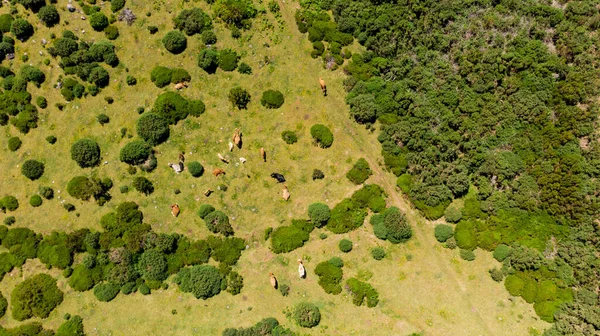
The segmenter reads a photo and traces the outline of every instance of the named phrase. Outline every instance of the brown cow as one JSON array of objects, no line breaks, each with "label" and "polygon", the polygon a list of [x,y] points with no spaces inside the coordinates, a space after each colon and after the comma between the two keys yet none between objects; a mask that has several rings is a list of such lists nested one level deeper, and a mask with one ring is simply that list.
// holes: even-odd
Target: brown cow
[{"label": "brown cow", "polygon": [[180,162],[185,162],[185,157],[183,152],[181,153],[179,153],[178,157]]},{"label": "brown cow", "polygon": [[262,149],[261,147],[260,151],[260,155],[263,161],[266,162],[266,153],[263,147]]},{"label": "brown cow", "polygon": [[210,189],[210,188],[206,190],[204,194],[206,197],[211,196],[209,195],[213,192],[212,189]]},{"label": "brown cow", "polygon": [[215,168],[213,171],[213,175],[216,177],[221,176],[219,175],[224,175],[225,173],[225,171],[219,168]]},{"label": "brown cow", "polygon": [[319,83],[324,96],[327,96],[327,90],[325,82],[322,78],[319,78]]},{"label": "brown cow", "polygon": [[278,285],[277,279],[276,278],[273,273],[269,273],[270,281],[271,286],[275,289],[277,289]]},{"label": "brown cow", "polygon": [[188,83],[186,82],[182,82],[175,84],[174,88],[177,90],[182,90],[180,89],[186,88],[188,87]]},{"label": "brown cow", "polygon": [[240,129],[238,128],[237,128],[234,133],[232,140],[237,147],[241,149],[242,141],[242,134]]},{"label": "brown cow", "polygon": [[178,217],[178,216],[180,212],[180,208],[176,202],[175,204],[171,205],[171,212],[174,217]]},{"label": "brown cow", "polygon": [[282,192],[282,197],[285,201],[289,200],[290,197],[290,193],[286,185],[284,185],[284,188]]}]

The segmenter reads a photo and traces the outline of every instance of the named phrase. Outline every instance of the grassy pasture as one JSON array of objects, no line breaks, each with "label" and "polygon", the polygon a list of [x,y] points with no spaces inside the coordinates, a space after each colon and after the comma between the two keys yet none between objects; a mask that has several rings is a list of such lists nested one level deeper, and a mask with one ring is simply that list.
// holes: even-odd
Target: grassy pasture
[{"label": "grassy pasture", "polygon": [[[249,326],[268,315],[304,334],[406,335],[416,331],[431,335],[523,335],[548,326],[536,318],[532,307],[520,299],[512,301],[502,285],[492,281],[486,271],[496,263],[489,254],[478,250],[475,262],[460,261],[457,251],[444,250],[433,238],[433,224],[423,219],[395,189],[394,176],[381,170],[380,148],[375,136],[349,119],[342,86],[343,73],[323,70],[320,60],[310,59],[311,44],[297,31],[292,15],[299,4],[281,0],[284,27],[270,13],[256,18],[251,32],[245,32],[241,40],[233,40],[225,27],[216,22],[217,48],[234,48],[253,69],[251,76],[219,71],[211,76],[196,66],[196,56],[202,45],[198,37],[188,37],[188,49],[177,57],[166,52],[159,40],[172,28],[171,19],[185,6],[209,7],[203,2],[128,0],[127,4],[139,18],[132,27],[117,22],[121,35],[114,43],[122,64],[110,70],[111,84],[97,96],[71,102],[60,112],[53,103],[65,101],[53,87],[62,71],[53,59],[49,67],[42,64],[47,55],[39,41],[68,28],[85,40],[104,40],[104,34],[92,31],[88,21],[64,10],[67,1],[59,1],[61,24],[53,29],[44,28],[34,16],[29,17],[37,32],[27,43],[18,43],[13,68],[20,69],[22,53],[30,55],[29,63],[45,71],[47,79],[40,89],[28,88],[34,97],[44,95],[50,106],[41,112],[39,127],[25,136],[10,127],[4,127],[0,150],[0,196],[11,194],[19,198],[20,208],[11,214],[17,218],[16,226],[25,226],[45,234],[57,229],[68,231],[84,227],[99,229],[98,219],[122,201],[137,201],[155,231],[176,232],[200,239],[210,233],[195,213],[201,203],[209,203],[229,214],[236,235],[247,240],[249,246],[235,268],[244,276],[244,289],[237,297],[224,293],[203,302],[178,291],[175,285],[148,295],[120,295],[109,303],[99,302],[91,292],[75,293],[56,269],[47,271],[38,261],[28,262],[22,270],[15,270],[1,282],[0,290],[9,300],[12,289],[20,280],[43,270],[57,277],[66,299],[43,323],[56,329],[66,313],[82,315],[88,335],[216,335],[227,327]],[[320,241],[318,228],[304,247],[285,255],[274,255],[262,239],[265,228],[288,224],[292,218],[305,218],[308,205],[320,201],[332,206],[357,189],[344,175],[361,156],[367,159],[375,173],[367,182],[380,184],[389,195],[388,203],[406,211],[416,234],[407,244],[394,246],[375,237],[369,224],[347,235],[328,234],[328,238]],[[150,70],[157,65],[185,68],[192,76],[191,85],[181,95],[206,102],[206,113],[198,118],[190,117],[171,128],[171,140],[157,147],[158,168],[150,174],[140,173],[153,181],[156,191],[148,197],[131,190],[126,194],[119,193],[119,186],[131,184],[133,178],[118,159],[119,148],[135,137],[136,106],[152,107],[155,97],[163,91],[150,82]],[[378,289],[381,301],[376,308],[355,307],[346,293],[328,296],[318,285],[313,270],[317,263],[338,255],[345,261],[344,278],[356,276]],[[72,176],[93,174],[113,178],[112,201],[100,208],[95,203],[77,201],[66,194],[66,184]],[[70,145],[84,136],[98,141],[102,151],[102,165],[93,169],[81,169],[70,158]],[[305,299],[318,305],[324,318],[314,330],[301,330],[285,317],[284,310]],[[206,169],[204,176],[195,179],[186,172],[176,175],[166,164],[175,161],[180,150],[186,152],[186,161],[200,161]],[[309,130],[317,122],[331,127],[335,137],[332,148],[322,150],[312,145]],[[228,90],[238,83],[253,95],[248,110],[235,110],[227,100]],[[32,183],[20,174],[20,164],[31,157],[46,163],[46,172],[41,179]],[[272,89],[283,91],[286,101],[279,110],[264,109],[259,102],[263,90]],[[41,184],[55,188],[55,198],[34,209],[27,202]],[[272,171],[285,174],[292,197],[287,203],[281,199],[281,186],[268,176]],[[269,286],[268,272],[275,273],[280,282],[291,285],[290,296],[283,297]],[[236,127],[240,127],[245,135],[243,148],[229,153],[226,146]],[[295,259],[304,257],[309,276],[304,281],[297,278]],[[287,146],[280,137],[283,130],[297,131],[299,143]],[[355,242],[354,251],[343,255],[336,246],[343,237]],[[17,134],[24,144],[16,153],[7,151],[6,141]],[[374,261],[368,252],[375,246],[383,246],[388,254],[383,261]],[[320,76],[328,83],[329,97],[323,97],[317,84]],[[183,211],[177,219],[172,217],[168,207],[177,201]],[[311,181],[312,169],[323,169],[325,180]],[[102,127],[96,121],[96,115],[106,113],[112,121]],[[62,207],[61,202],[74,203],[78,210],[68,214]],[[218,166],[228,173],[217,179],[209,173]],[[124,83],[128,73],[139,80],[132,88]],[[19,325],[7,314],[0,322],[4,326]],[[53,146],[44,140],[47,135],[56,135],[59,141]],[[259,148],[267,150],[267,163],[259,161]],[[232,160],[228,166],[218,161],[218,152]],[[157,25],[160,32],[151,36],[145,26]],[[125,126],[133,138],[121,138],[120,129]],[[208,198],[202,194],[208,187],[216,191]],[[107,95],[116,99],[112,106],[104,102]],[[230,188],[225,192],[216,189],[221,182]],[[246,164],[239,163],[239,156],[248,159]],[[264,66],[265,56],[271,60]]]}]

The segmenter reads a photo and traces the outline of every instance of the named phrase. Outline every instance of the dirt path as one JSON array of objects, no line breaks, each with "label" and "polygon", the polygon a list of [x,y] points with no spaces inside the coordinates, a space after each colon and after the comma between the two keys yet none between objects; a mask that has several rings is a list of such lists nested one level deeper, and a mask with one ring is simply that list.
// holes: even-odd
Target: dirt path
[{"label": "dirt path", "polygon": [[[374,173],[368,182],[380,185],[388,195],[389,204],[396,206],[405,212],[414,229],[415,237],[425,247],[439,244],[435,239],[432,231],[434,224],[424,218],[416,209],[412,208],[409,202],[404,198],[396,188],[394,175],[384,170],[382,166],[381,146],[367,130],[360,130],[355,122],[349,118],[347,110],[338,110],[331,104],[327,116],[330,121],[339,128],[342,128],[362,152]],[[447,276],[446,281],[450,281],[449,287],[459,288],[466,294],[467,288],[465,284],[448,262],[447,258],[435,249],[430,249],[430,259],[435,263],[434,267],[441,270]],[[289,1],[278,0],[282,9],[281,12],[287,28],[294,39],[306,38],[297,30],[293,12],[300,6],[296,3],[289,3]],[[492,326],[482,316],[475,307],[470,297],[466,295],[460,295],[463,306],[473,312],[473,316],[485,330],[487,335],[497,335]],[[340,85],[330,85],[329,90],[328,101],[344,99],[345,93]],[[418,221],[426,225],[417,225]]]}]

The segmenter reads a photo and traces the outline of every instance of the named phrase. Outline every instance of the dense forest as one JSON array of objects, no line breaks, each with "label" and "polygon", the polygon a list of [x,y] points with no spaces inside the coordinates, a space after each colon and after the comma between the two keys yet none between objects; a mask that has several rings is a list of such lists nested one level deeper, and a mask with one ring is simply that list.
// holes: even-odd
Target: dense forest
[{"label": "dense forest", "polygon": [[[597,335],[600,329],[599,270],[600,239],[598,230],[600,154],[597,131],[599,74],[597,47],[600,43],[596,30],[600,27],[598,1],[453,0],[449,1],[371,0],[305,0],[296,14],[297,25],[313,44],[312,57],[322,57],[325,67],[333,70],[340,68],[348,75],[344,81],[351,118],[371,129],[378,125],[383,157],[387,168],[398,176],[398,185],[428,219],[437,219],[445,215],[447,222],[456,222],[451,244],[469,252],[478,247],[491,251],[504,267],[490,271],[495,281],[503,281],[511,294],[522,297],[533,305],[540,318],[554,323],[546,335]],[[351,54],[346,48],[355,40],[366,48],[364,52]],[[450,205],[457,198],[465,199],[461,210]]]}]

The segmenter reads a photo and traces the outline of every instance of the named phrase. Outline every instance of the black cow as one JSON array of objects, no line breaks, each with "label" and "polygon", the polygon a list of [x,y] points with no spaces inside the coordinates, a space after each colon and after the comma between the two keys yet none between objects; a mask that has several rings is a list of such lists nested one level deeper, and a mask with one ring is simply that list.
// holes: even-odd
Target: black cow
[{"label": "black cow", "polygon": [[280,183],[286,182],[285,177],[281,174],[277,173],[273,173],[270,175],[273,179],[274,178]]}]

